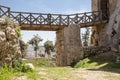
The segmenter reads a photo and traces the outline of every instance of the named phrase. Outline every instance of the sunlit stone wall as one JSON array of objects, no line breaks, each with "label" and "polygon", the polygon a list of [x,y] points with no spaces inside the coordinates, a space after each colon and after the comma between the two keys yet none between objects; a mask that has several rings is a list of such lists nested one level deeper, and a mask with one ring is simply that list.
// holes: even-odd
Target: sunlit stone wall
[{"label": "sunlit stone wall", "polygon": [[73,63],[78,61],[83,58],[83,56],[82,47],[81,49],[82,45],[80,37],[80,26],[76,24],[73,24],[67,27],[57,31],[56,36],[57,34],[56,38],[57,36],[57,46],[56,44],[57,52],[57,56],[56,60],[57,59],[56,63],[58,66],[62,66],[71,65]]}]

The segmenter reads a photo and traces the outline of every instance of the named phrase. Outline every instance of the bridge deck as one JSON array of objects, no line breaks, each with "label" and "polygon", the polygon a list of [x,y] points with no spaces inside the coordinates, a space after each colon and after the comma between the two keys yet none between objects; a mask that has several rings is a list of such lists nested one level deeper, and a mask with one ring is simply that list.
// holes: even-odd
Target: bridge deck
[{"label": "bridge deck", "polygon": [[83,13],[71,14],[68,15],[64,14],[47,14],[39,13],[23,12],[19,12],[11,11],[9,7],[1,6],[0,7],[0,17],[4,17],[6,16],[8,17],[17,23],[19,23],[21,25],[21,29],[24,30],[53,30],[55,31],[64,27],[66,27],[71,24],[78,24],[82,27],[80,28],[92,26],[103,23],[106,23],[108,17],[101,12],[102,11],[88,12]]},{"label": "bridge deck", "polygon": [[[21,29],[24,30],[37,30],[50,31],[51,30],[52,31],[56,31],[62,28],[67,27],[69,26],[66,25],[61,25],[63,26],[55,25],[50,25],[40,24],[42,25],[38,24],[30,24],[32,25],[28,24],[21,24]],[[80,28],[89,27],[95,25],[97,25],[103,23],[103,24],[107,22],[107,20],[106,20],[102,21],[103,22],[99,21],[94,23],[80,24]]]}]

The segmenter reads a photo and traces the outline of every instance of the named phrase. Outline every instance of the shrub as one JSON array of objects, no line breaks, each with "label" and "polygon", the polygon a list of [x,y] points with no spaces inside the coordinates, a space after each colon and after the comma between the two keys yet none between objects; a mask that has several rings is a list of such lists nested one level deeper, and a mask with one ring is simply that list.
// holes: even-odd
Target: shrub
[{"label": "shrub", "polygon": [[89,63],[89,59],[87,58],[83,60],[82,60],[75,65],[74,67],[77,68],[81,67],[82,68],[88,67],[90,64]]},{"label": "shrub", "polygon": [[7,66],[9,65],[6,65],[0,69],[0,80],[10,80],[11,78],[12,72],[13,74],[13,69],[9,67]]},{"label": "shrub", "polygon": [[15,72],[24,72],[33,71],[31,69],[27,67],[25,62],[21,62],[23,61],[19,58],[15,58],[13,61],[12,67],[13,67]]},{"label": "shrub", "polygon": [[16,26],[15,30],[19,38],[20,37],[22,36],[20,26]]}]

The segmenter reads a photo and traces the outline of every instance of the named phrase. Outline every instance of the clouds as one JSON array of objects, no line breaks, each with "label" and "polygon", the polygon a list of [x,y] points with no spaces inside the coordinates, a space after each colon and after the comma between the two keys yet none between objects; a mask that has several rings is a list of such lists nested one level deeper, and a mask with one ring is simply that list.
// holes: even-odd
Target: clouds
[{"label": "clouds", "polygon": [[[53,13],[62,14],[60,13],[65,14],[70,14],[79,13],[86,12],[91,10],[91,0],[0,0],[1,5],[7,6],[11,8],[12,10],[17,11],[28,12],[43,13]],[[45,42],[47,39],[51,40],[55,42],[55,32],[51,32],[35,31],[22,31],[23,36],[23,40],[26,42],[32,38],[34,36],[32,35],[39,34],[44,40]]]},{"label": "clouds", "polygon": [[49,1],[43,0],[1,0],[1,4],[11,7],[12,10],[17,11],[25,11],[30,12],[45,13],[64,13],[62,14],[66,13],[64,14],[79,13],[84,12],[91,9],[90,6],[91,8],[91,0],[75,0],[77,1],[71,0],[47,0]]},{"label": "clouds", "polygon": [[83,8],[81,9],[82,8],[74,10],[72,9],[68,9],[62,12],[62,14],[73,14],[78,13],[82,13],[90,11],[89,9],[85,9]]}]

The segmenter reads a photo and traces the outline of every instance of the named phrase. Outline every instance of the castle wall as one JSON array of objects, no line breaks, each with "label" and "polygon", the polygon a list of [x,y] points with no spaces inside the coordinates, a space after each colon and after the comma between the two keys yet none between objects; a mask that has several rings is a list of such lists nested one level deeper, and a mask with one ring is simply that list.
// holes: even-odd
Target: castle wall
[{"label": "castle wall", "polygon": [[[101,0],[92,0],[92,4],[91,8],[92,6],[92,11],[99,11],[100,9],[100,2]],[[109,0],[109,6],[108,4],[110,14],[112,14],[114,11],[116,7],[117,0]],[[102,0],[103,1],[105,0]]]},{"label": "castle wall", "polygon": [[[120,3],[120,0],[117,0],[116,6],[110,17],[108,24],[106,24],[105,28],[106,36],[108,36],[109,40],[108,41],[110,46],[118,50],[119,41],[120,37],[120,5],[119,7]],[[113,3],[114,6],[116,4],[114,3]],[[112,3],[110,4],[112,5]]]},{"label": "castle wall", "polygon": [[[94,28],[93,26],[93,29],[97,31],[97,29],[99,33],[99,37],[98,35],[99,39],[99,45],[102,46],[108,46],[112,48],[110,49],[118,50],[118,48],[120,40],[120,5],[119,7],[120,3],[120,0],[109,0],[109,13],[110,15],[108,23],[104,24],[106,25],[100,26],[102,25],[98,25]],[[93,2],[92,5],[93,7],[91,8],[96,9],[95,7],[97,6],[95,6],[96,2]],[[102,27],[102,29],[100,29],[98,28]],[[96,0],[91,0],[94,1]]]},{"label": "castle wall", "polygon": [[92,11],[98,11],[99,9],[98,5],[99,6],[98,2],[99,4],[99,0],[92,0],[92,4],[91,8],[92,6]]},{"label": "castle wall", "polygon": [[80,37],[80,29],[79,25],[75,24],[73,24],[69,26],[57,31],[56,34],[57,43],[56,47],[57,51],[57,56],[56,60],[57,58],[56,64],[59,66],[63,66],[70,65],[75,62],[78,61],[83,58],[83,56],[82,47],[81,49],[82,45]]}]

